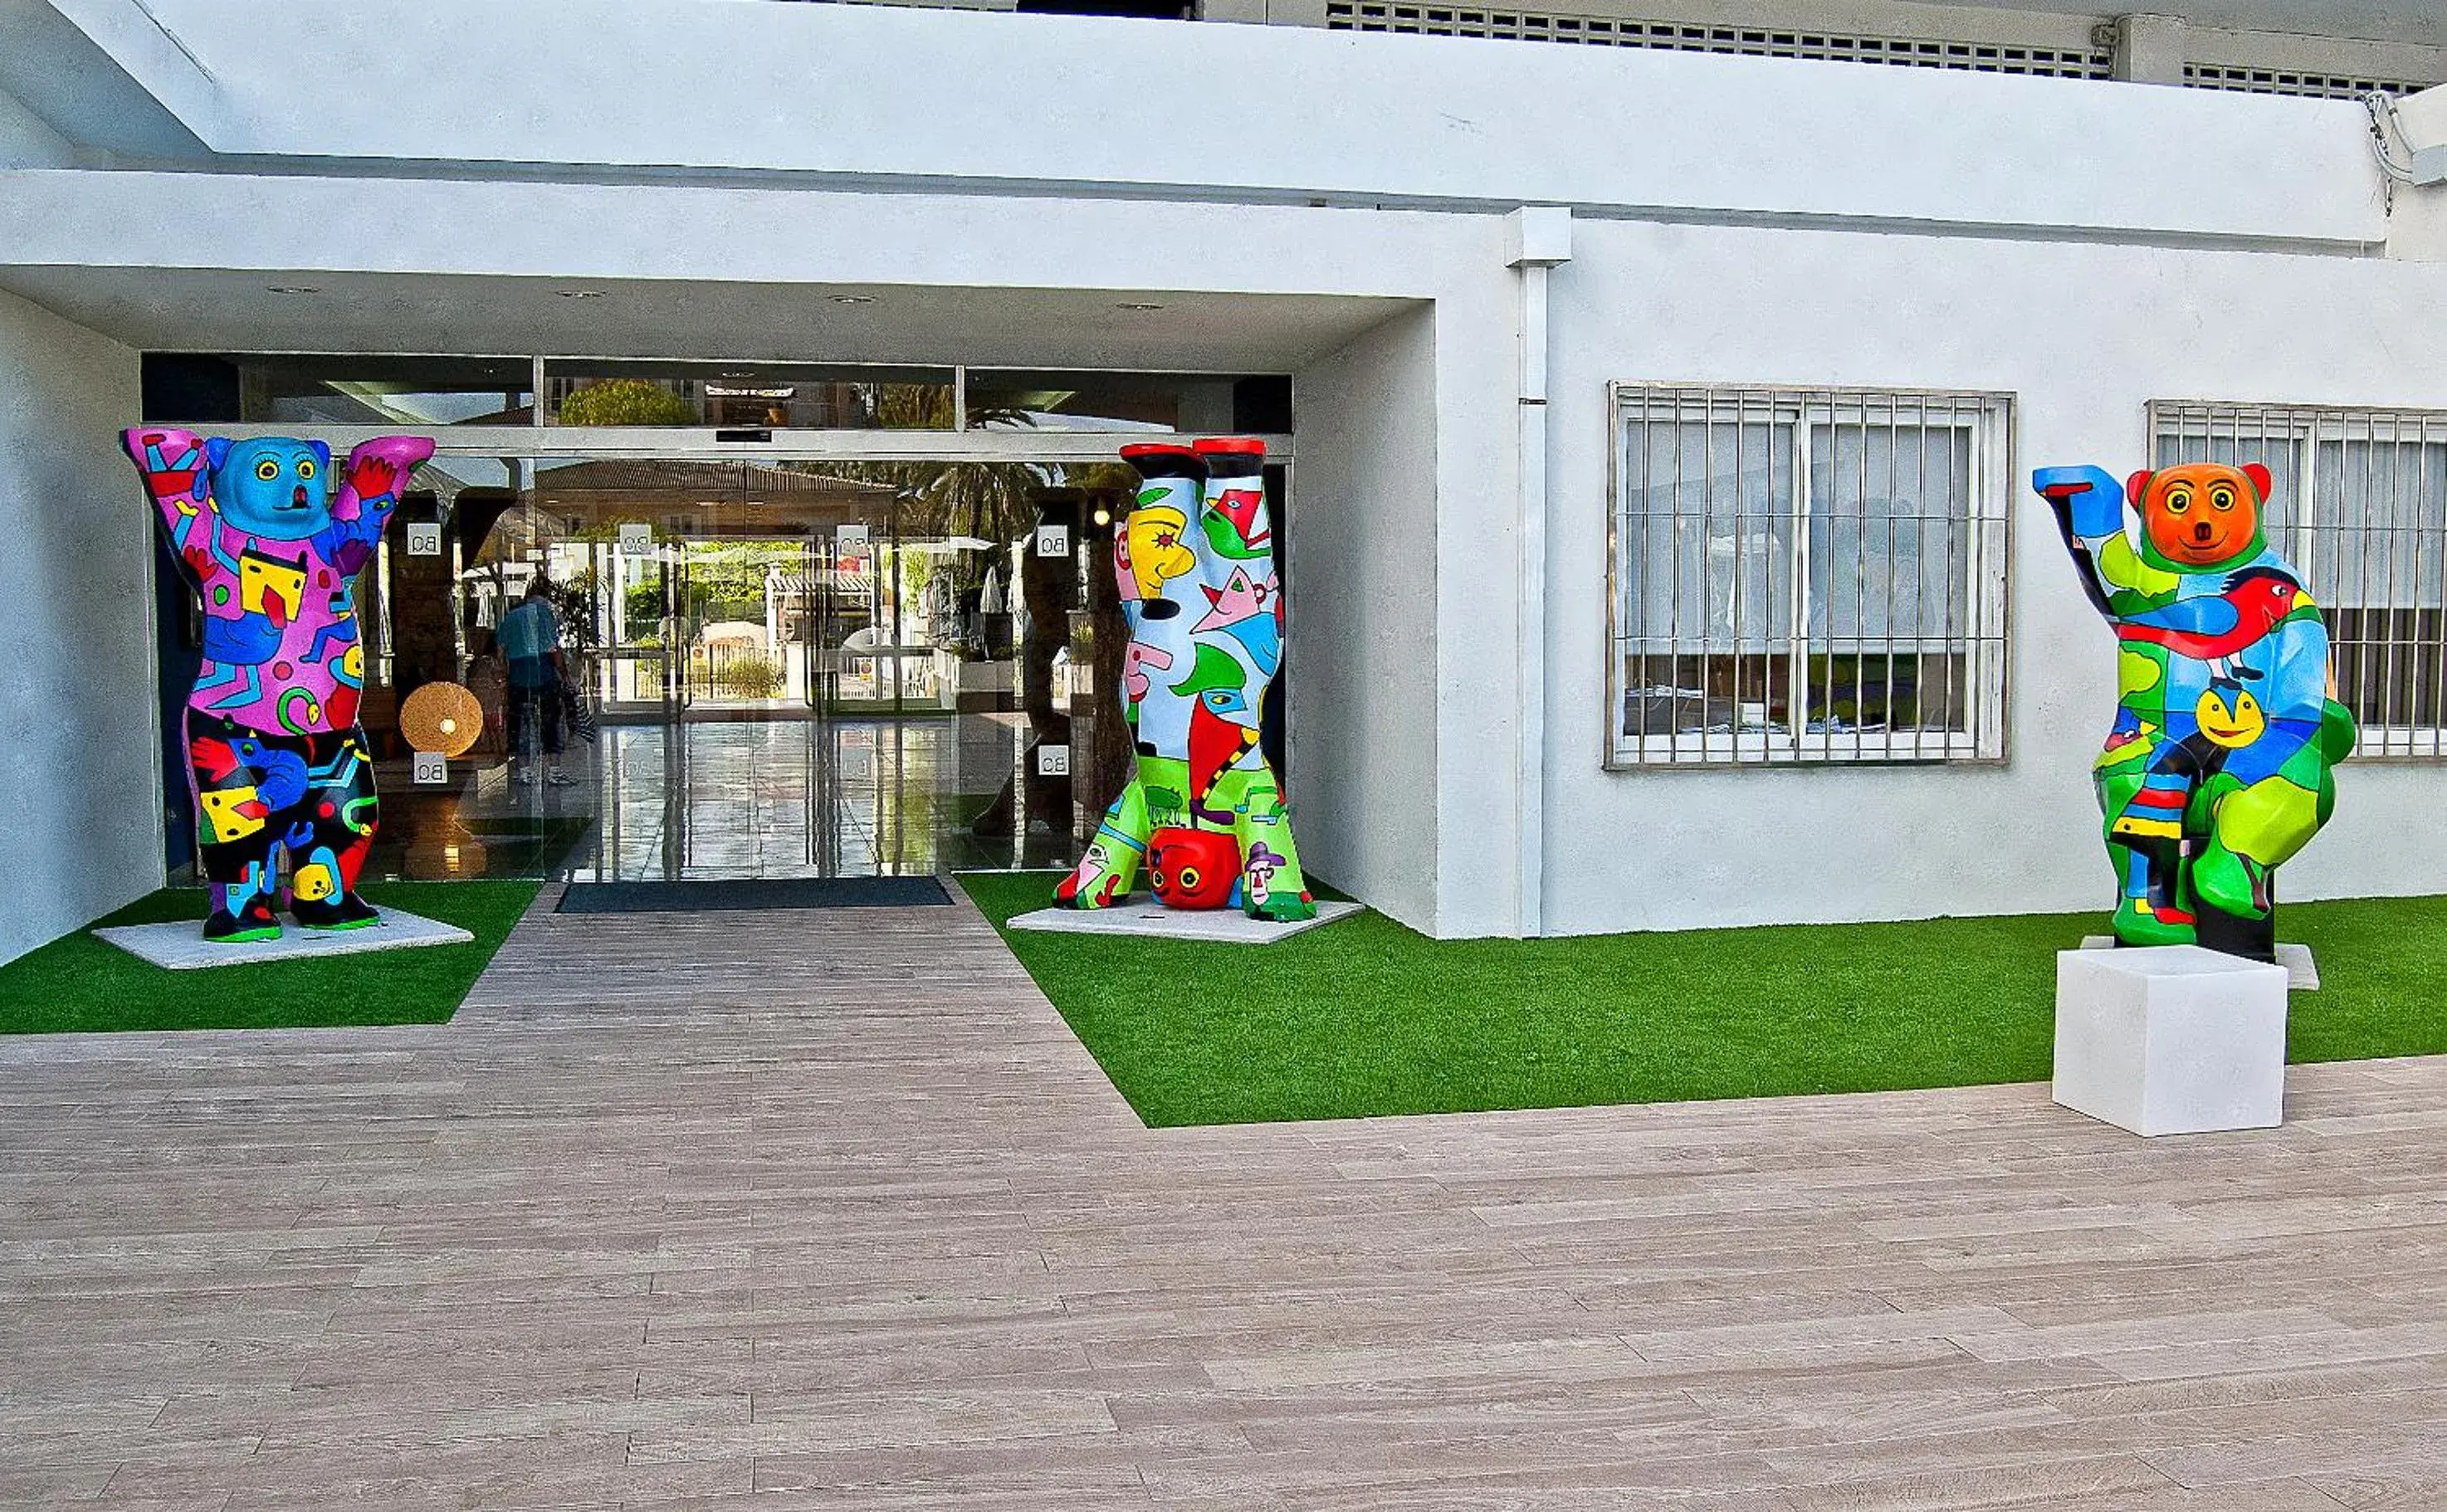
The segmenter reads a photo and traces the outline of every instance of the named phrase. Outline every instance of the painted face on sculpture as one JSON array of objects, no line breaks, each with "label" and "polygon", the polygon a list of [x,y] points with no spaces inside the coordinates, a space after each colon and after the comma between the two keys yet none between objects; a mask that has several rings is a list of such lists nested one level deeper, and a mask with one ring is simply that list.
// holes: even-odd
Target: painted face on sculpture
[{"label": "painted face on sculpture", "polygon": [[1164,906],[1183,910],[1221,909],[1227,904],[1241,873],[1239,845],[1232,836],[1219,832],[1170,828],[1157,830],[1150,838],[1148,853],[1150,889]]},{"label": "painted face on sculpture", "polygon": [[2250,692],[2232,683],[2222,680],[2204,690],[2195,707],[2195,720],[2203,734],[2214,745],[2234,750],[2257,742],[2267,727],[2265,713]]},{"label": "painted face on sculpture", "polygon": [[1162,598],[1166,583],[1195,570],[1197,558],[1184,540],[1187,526],[1186,516],[1180,510],[1164,504],[1143,504],[1131,513],[1125,526],[1127,564],[1131,575],[1134,596],[1143,602]]},{"label": "painted face on sculpture", "polygon": [[209,442],[214,497],[222,518],[235,527],[266,539],[297,540],[313,537],[330,525],[330,450],[324,444],[284,439],[228,441],[218,439]]},{"label": "painted face on sculpture", "polygon": [[2217,463],[2189,463],[2135,475],[2128,488],[2128,496],[2138,501],[2147,542],[2159,558],[2180,569],[2215,567],[2248,556],[2261,542],[2261,512],[2271,482],[2267,469],[2256,463],[2239,467]]}]

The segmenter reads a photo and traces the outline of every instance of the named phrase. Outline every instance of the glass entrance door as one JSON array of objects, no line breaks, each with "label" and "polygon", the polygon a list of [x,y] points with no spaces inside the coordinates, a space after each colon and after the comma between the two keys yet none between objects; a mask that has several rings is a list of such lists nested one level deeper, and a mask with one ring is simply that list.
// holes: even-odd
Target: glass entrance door
[{"label": "glass entrance door", "polygon": [[[484,708],[485,734],[433,789],[384,773],[388,836],[403,840],[383,869],[409,876],[526,874],[622,880],[900,874],[1070,863],[1110,791],[1096,771],[1128,763],[1115,722],[1086,718],[1118,671],[1094,664],[1122,642],[1111,581],[1110,522],[1128,507],[1118,467],[1048,463],[778,463],[582,456],[497,460],[437,458],[427,515],[446,520],[445,560],[393,559],[370,616],[415,633],[419,678],[461,682]],[[503,653],[505,620],[534,595],[549,604],[566,698],[522,694]]]}]

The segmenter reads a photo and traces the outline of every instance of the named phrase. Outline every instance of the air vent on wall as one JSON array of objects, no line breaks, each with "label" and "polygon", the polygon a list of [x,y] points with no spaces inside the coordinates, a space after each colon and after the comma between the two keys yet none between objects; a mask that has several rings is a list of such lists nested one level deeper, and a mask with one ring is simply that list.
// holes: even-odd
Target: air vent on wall
[{"label": "air vent on wall", "polygon": [[2346,76],[2260,67],[2187,63],[2184,67],[2185,83],[2195,87],[2310,97],[2358,99],[2375,92],[2400,96],[2417,93],[2431,86],[2414,82],[2360,79]]},{"label": "air vent on wall", "polygon": [[2107,50],[2055,48],[1981,42],[1837,34],[1820,31],[1656,22],[1562,11],[1474,9],[1393,3],[1389,0],[1327,0],[1327,26],[1335,29],[1447,35],[1883,64],[1976,71],[2099,79],[2112,77],[2112,55]]}]

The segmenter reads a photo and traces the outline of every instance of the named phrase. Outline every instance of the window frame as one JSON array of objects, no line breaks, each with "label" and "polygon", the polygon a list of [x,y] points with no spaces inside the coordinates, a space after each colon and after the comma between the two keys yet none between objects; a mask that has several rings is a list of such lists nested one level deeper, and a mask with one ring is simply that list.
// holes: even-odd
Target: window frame
[{"label": "window frame", "polygon": [[[1607,384],[1608,453],[1602,765],[1608,771],[1708,770],[1847,766],[1998,766],[2009,761],[2016,456],[2019,448],[2019,396],[2003,390],[1617,380]],[[1786,668],[1788,709],[1809,707],[1812,661],[1828,666],[1838,657],[1960,655],[1964,669],[1963,730],[1794,731],[1626,734],[1623,729],[1630,646],[1645,639],[1633,627],[1641,618],[1625,582],[1629,426],[1648,424],[1791,430],[1790,536],[1768,577],[1774,585],[1780,571],[1793,598],[1789,626],[1759,655],[1763,669],[1780,660]],[[1855,632],[1815,644],[1809,587],[1816,438],[1835,456],[1848,426],[1864,435],[1957,430],[1964,435],[1966,499],[1950,528],[1963,532],[1966,618],[1942,634],[1871,636],[1858,628],[1866,603],[1855,603]],[[1677,633],[1668,660],[1728,654],[1709,648],[1704,634],[1687,651]],[[1687,572],[1678,528],[1672,574]],[[1772,508],[1777,464],[1768,463]],[[1915,594],[1925,594],[1926,579],[1915,575]],[[1824,528],[1850,517],[1830,512]],[[1730,484],[1739,508],[1739,477]]]},{"label": "window frame", "polygon": [[[2405,721],[2365,720],[2357,709],[2354,761],[2415,765],[2447,765],[2447,570],[2442,570],[2438,605],[2422,605],[2419,570],[2420,542],[2415,541],[2416,579],[2411,604],[2330,602],[2318,589],[2324,557],[2341,550],[2344,532],[2395,531],[2393,500],[2386,525],[2324,520],[2320,453],[2323,444],[2338,444],[2343,458],[2352,444],[2405,447],[2419,455],[2433,446],[2447,448],[2447,409],[2409,406],[2362,406],[2170,398],[2145,404],[2146,454],[2151,467],[2159,467],[2160,445],[2170,441],[2227,442],[2240,457],[2247,437],[2266,449],[2279,442],[2292,448],[2292,483],[2299,497],[2282,501],[2285,525],[2269,537],[2317,596],[2331,635],[2331,682],[2343,690],[2338,669],[2344,659],[2335,637],[2339,613],[2398,614],[2433,614],[2442,627],[2436,636],[2385,641],[2380,686],[2392,685],[2394,659],[2400,650],[2410,656],[2408,674],[2418,680],[2425,648],[2433,670],[2429,689],[2434,717],[2428,724],[2412,720],[2422,695],[2418,685],[2409,691]],[[2372,670],[2366,654],[2376,645],[2366,634],[2353,643],[2365,656],[2355,664],[2357,682],[2366,682]],[[2367,543],[2357,541],[2358,558],[2364,568],[2360,593],[2367,595]],[[2447,561],[2447,521],[2438,526],[2442,561]],[[2438,501],[2447,512],[2447,495]]]}]

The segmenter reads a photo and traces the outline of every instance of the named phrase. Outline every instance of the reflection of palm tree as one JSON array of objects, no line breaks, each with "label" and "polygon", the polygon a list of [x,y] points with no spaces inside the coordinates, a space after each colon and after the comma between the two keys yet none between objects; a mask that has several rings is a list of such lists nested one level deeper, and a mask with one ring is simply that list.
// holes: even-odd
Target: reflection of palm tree
[{"label": "reflection of palm tree", "polygon": [[[1030,463],[922,461],[871,463],[874,480],[895,486],[906,510],[901,528],[908,536],[963,536],[996,541],[1015,540],[1034,523],[1034,496],[1048,482],[1042,469]],[[879,421],[887,429],[952,429],[954,418],[951,389],[944,385],[882,385],[876,405]],[[971,426],[988,428],[1023,427],[1033,424],[1025,414],[1015,410],[986,409],[970,413]]]}]

